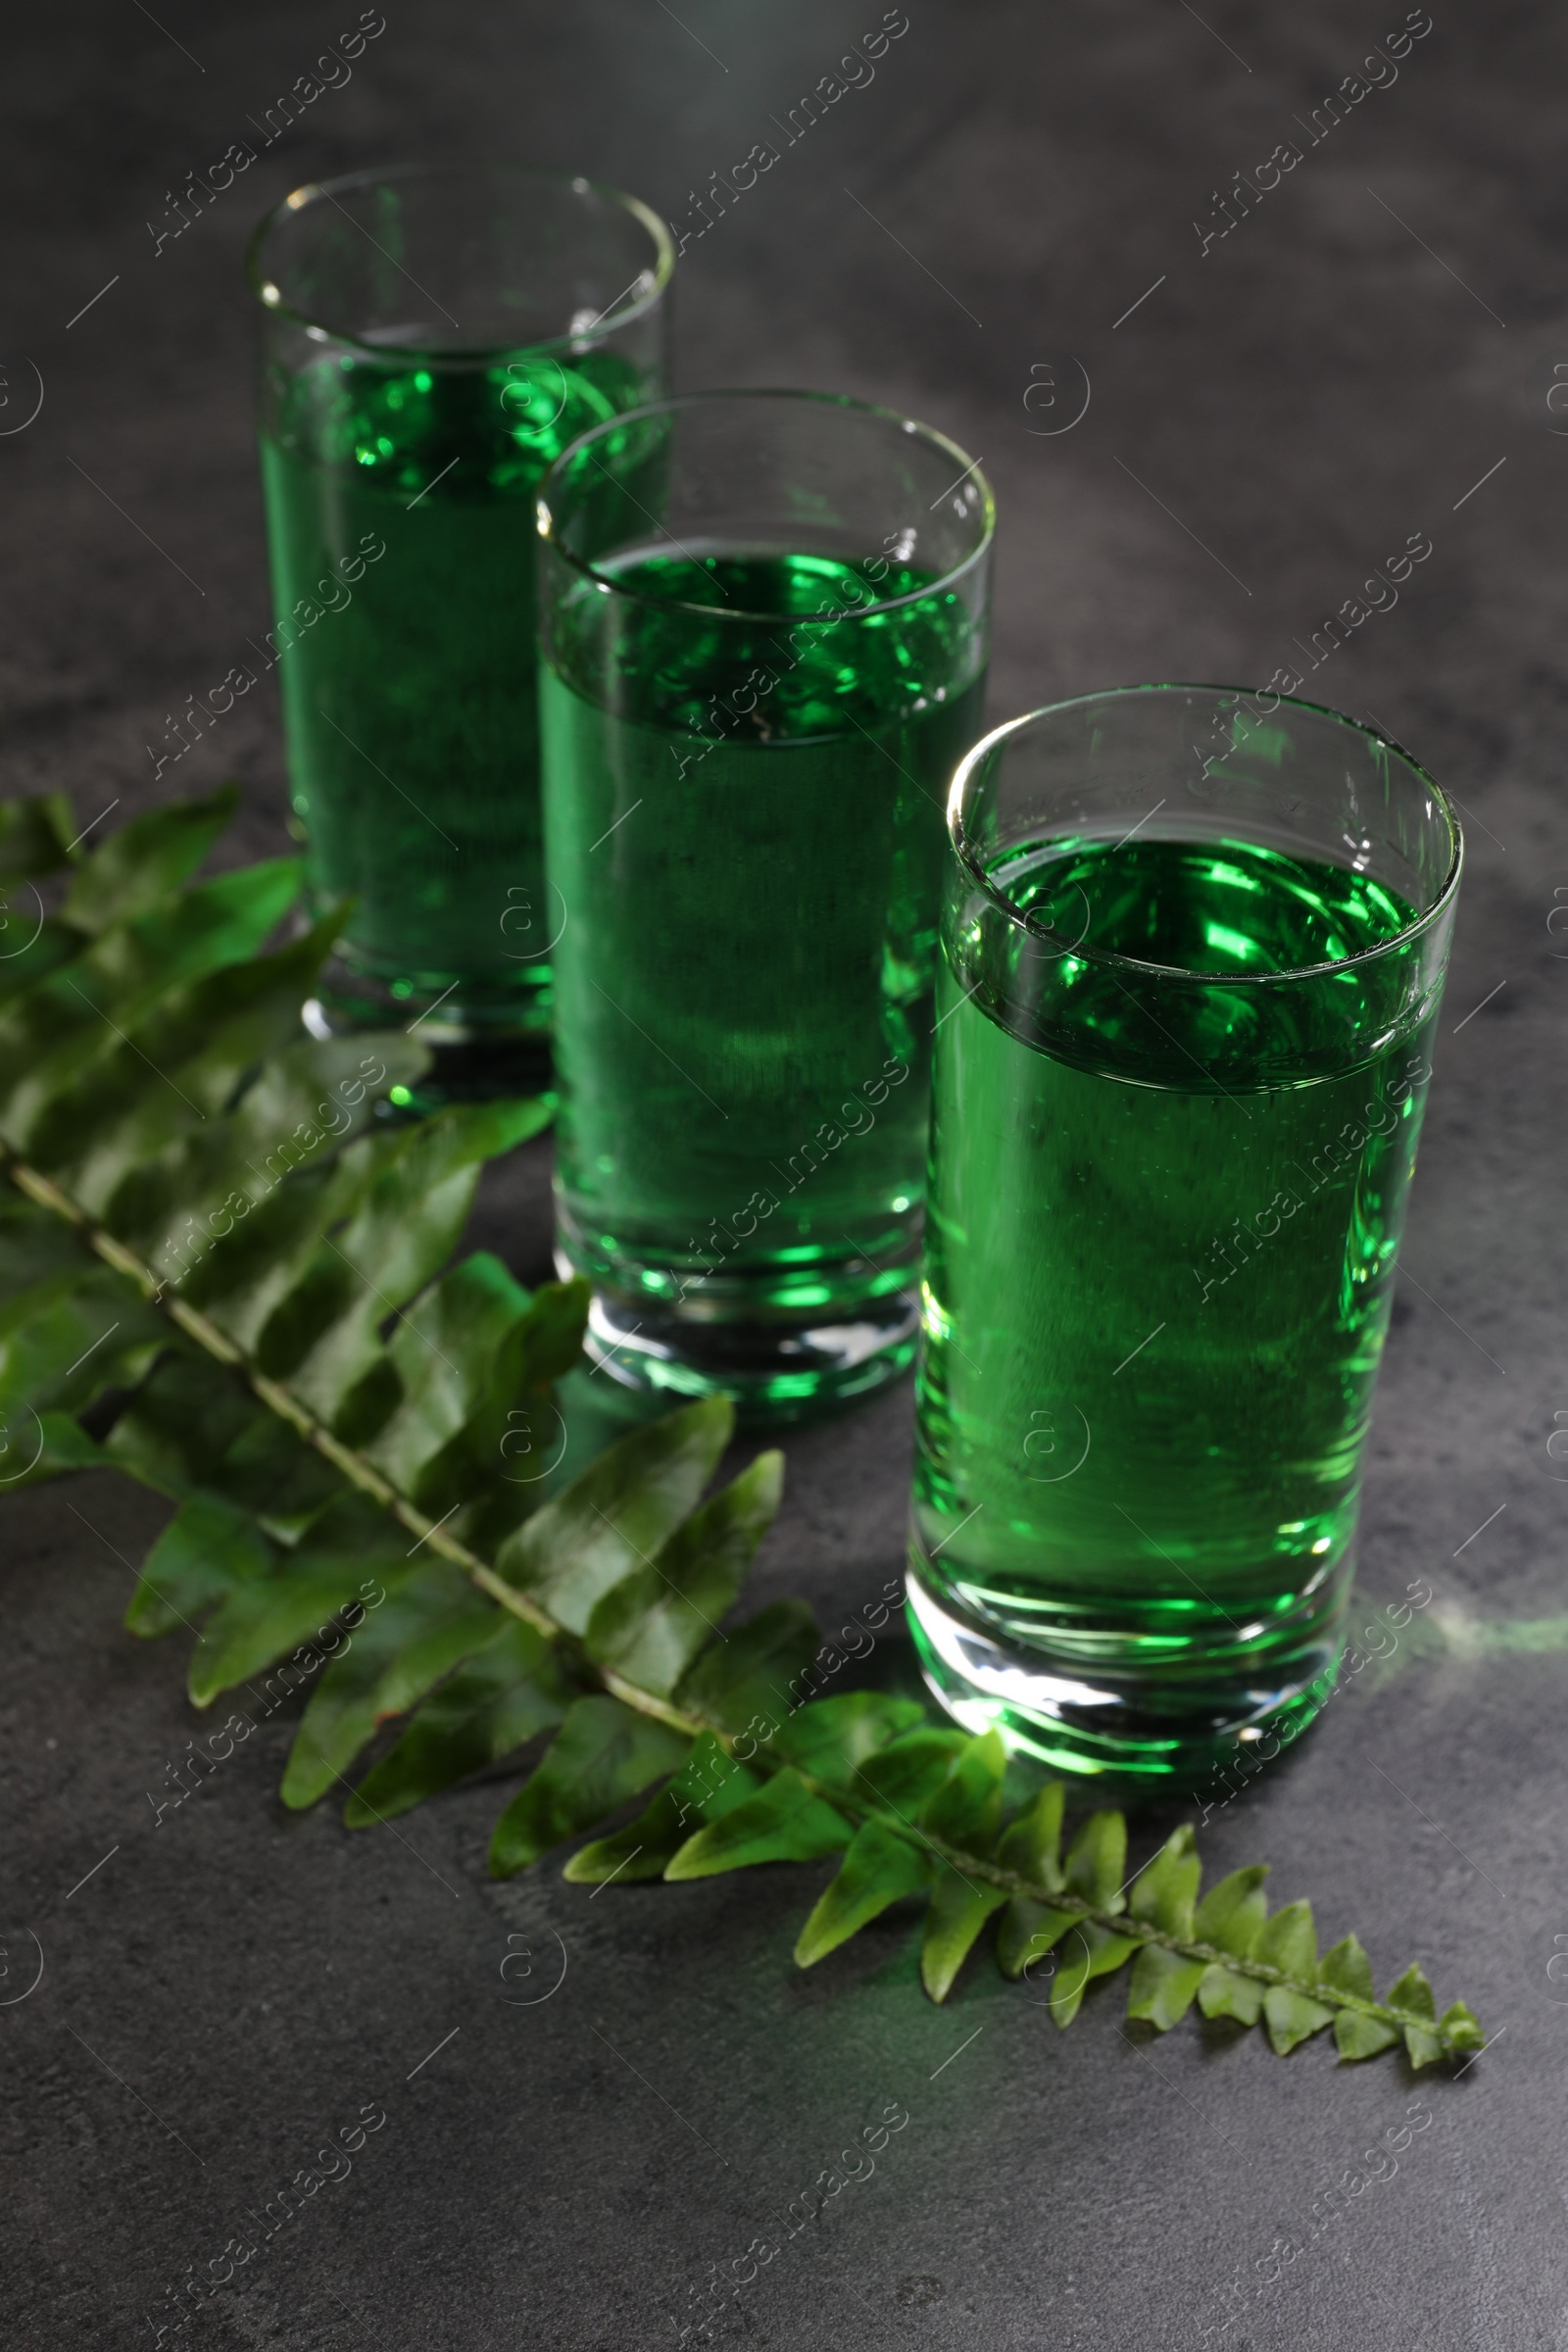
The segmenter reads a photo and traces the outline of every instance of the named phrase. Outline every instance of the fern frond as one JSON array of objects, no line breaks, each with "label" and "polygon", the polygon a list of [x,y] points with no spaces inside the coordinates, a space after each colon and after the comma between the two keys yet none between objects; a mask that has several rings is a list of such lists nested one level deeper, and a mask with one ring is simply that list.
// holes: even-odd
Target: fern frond
[{"label": "fern frond", "polygon": [[551,1391],[580,1356],[587,1286],[551,1284],[530,1297],[493,1256],[454,1257],[483,1163],[548,1123],[545,1102],[452,1108],[416,1122],[385,1115],[424,1065],[421,1048],[400,1034],[318,1042],[301,1037],[297,1011],[335,937],[331,919],[268,950],[300,892],[290,860],[192,880],[234,807],[229,791],[136,820],[82,858],[59,797],[0,808],[0,886],[48,882],[59,905],[0,965],[0,1160],[13,1192],[0,1205],[0,1488],[86,1466],[116,1466],[175,1501],[126,1612],[138,1637],[195,1630],[189,1688],[197,1706],[259,1679],[271,1708],[308,1691],[283,1779],[284,1802],[306,1807],[342,1785],[389,1721],[403,1728],[347,1798],[348,1826],[369,1826],[549,1740],[495,1827],[490,1868],[505,1876],[641,1801],[637,1818],[573,1854],[569,1880],[698,1879],[763,1862],[842,1857],[802,1931],[796,1959],[814,1967],[898,1901],[925,1901],[921,1978],[940,2001],[988,1929],[1004,1974],[1039,1986],[1065,2027],[1094,1978],[1128,1970],[1128,2015],[1165,2032],[1191,2010],[1265,2030],[1281,2055],[1330,2025],[1347,2060],[1402,2045],[1416,2066],[1474,2053],[1481,2032],[1462,2002],[1443,2013],[1414,1966],[1381,1999],[1354,1936],[1321,1956],[1305,1902],[1267,1915],[1260,1867],[1234,1872],[1203,1895],[1191,1830],[1179,1829],[1127,1886],[1124,1817],[1096,1812],[1061,1852],[1062,1789],[1052,1786],[1008,1816],[1002,1740],[929,1723],[918,1703],[864,1691],[815,1701],[795,1695],[820,1641],[805,1604],[787,1600],[716,1635],[780,1502],[782,1461],[770,1451],[704,1499],[734,1428],[729,1405],[711,1398],[625,1435],[545,1501]]}]

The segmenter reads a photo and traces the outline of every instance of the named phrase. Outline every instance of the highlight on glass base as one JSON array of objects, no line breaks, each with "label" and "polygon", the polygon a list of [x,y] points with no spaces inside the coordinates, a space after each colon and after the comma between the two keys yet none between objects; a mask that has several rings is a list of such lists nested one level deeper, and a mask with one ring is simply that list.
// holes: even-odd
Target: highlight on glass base
[{"label": "highlight on glass base", "polygon": [[307,1021],[321,1036],[416,1026],[431,1047],[506,1054],[514,1044],[531,1050],[534,1062],[548,1068],[551,1032],[551,968],[548,960],[530,963],[525,977],[476,982],[472,970],[454,974],[450,968],[426,969],[412,957],[394,958],[385,970],[377,968],[345,945],[324,963]]},{"label": "highlight on glass base", "polygon": [[1105,1633],[1104,1625],[1031,1624],[1027,1650],[1002,1637],[978,1615],[959,1614],[937,1560],[925,1558],[915,1541],[906,1583],[907,1618],[926,1683],[949,1715],[973,1733],[1001,1729],[1008,1746],[1060,1773],[1101,1775],[1129,1785],[1177,1777],[1193,1790],[1218,1767],[1270,1760],[1313,1719],[1330,1693],[1344,1643],[1343,1622],[1352,1577],[1350,1563],[1302,1604],[1296,1621],[1258,1631],[1190,1628],[1175,1636]]},{"label": "highlight on glass base", "polygon": [[[782,1307],[769,1319],[760,1315],[755,1290],[711,1303],[721,1311],[705,1315],[661,1312],[653,1301],[601,1287],[594,1292],[584,1346],[593,1363],[626,1388],[665,1394],[674,1401],[719,1392],[735,1400],[739,1422],[771,1424],[813,1416],[868,1395],[907,1370],[914,1358],[919,1325],[918,1298],[912,1287],[877,1293],[841,1281],[831,1298],[809,1309]],[[564,1280],[579,1269],[564,1250],[556,1261]]]},{"label": "highlight on glass base", "polygon": [[520,1020],[504,1008],[487,1019],[472,1016],[446,1019],[410,986],[393,989],[368,989],[351,968],[331,958],[318,978],[318,993],[302,1004],[301,1017],[308,1034],[320,1041],[361,1032],[398,1030],[413,1036],[427,1049],[426,1070],[406,1088],[393,1089],[392,1107],[424,1115],[451,1104],[548,1096],[554,1087],[549,1018]]},{"label": "highlight on glass base", "polygon": [[1086,697],[999,728],[959,764],[950,802],[949,882],[943,919],[909,1588],[909,1620],[930,1685],[950,1712],[1062,1770],[1156,1782],[1190,1777],[1314,1713],[1331,1688],[1350,1585],[1361,1461],[1427,1086],[1462,857],[1458,825],[1440,788],[1398,748],[1335,713],[1268,692],[1156,685]]},{"label": "highlight on glass base", "polygon": [[986,657],[992,497],[973,464],[946,438],[890,413],[832,396],[701,393],[611,420],[564,453],[542,490],[541,707],[549,873],[567,913],[557,956],[558,1249],[597,1291],[590,1336],[614,1379],[684,1395],[724,1392],[753,1419],[789,1418],[862,1395],[911,1362],[928,1114],[932,994],[948,778],[979,730]]}]

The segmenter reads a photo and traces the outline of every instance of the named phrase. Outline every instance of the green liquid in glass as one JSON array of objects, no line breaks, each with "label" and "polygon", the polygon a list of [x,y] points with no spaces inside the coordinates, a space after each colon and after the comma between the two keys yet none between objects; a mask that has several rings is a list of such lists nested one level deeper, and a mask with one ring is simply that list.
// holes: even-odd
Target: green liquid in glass
[{"label": "green liquid in glass", "polygon": [[[839,1317],[909,1286],[923,1192],[932,987],[948,779],[980,726],[982,640],[952,591],[918,594],[931,576],[894,566],[873,594],[912,601],[845,625],[792,626],[789,617],[868,594],[854,566],[804,554],[711,555],[631,554],[612,566],[628,597],[584,587],[556,616],[542,693],[550,866],[567,916],[556,957],[558,1068],[564,1090],[557,1159],[563,1245],[574,1263],[622,1298],[701,1318]],[[816,1375],[782,1368],[765,1391],[776,1402],[811,1392]]]},{"label": "green liquid in glass", "polygon": [[543,871],[537,736],[535,490],[554,458],[575,435],[650,394],[638,371],[613,354],[588,353],[564,366],[544,356],[481,369],[327,357],[303,371],[283,392],[275,433],[264,433],[261,452],[281,656],[278,663],[294,808],[307,832],[310,886],[318,906],[355,894],[345,958],[379,1000],[428,1002],[453,990],[440,1019],[530,1028],[547,1018],[553,924]]},{"label": "green liquid in glass", "polygon": [[1191,1738],[1234,1723],[1331,1667],[1349,1583],[1359,1460],[1392,1298],[1392,1278],[1429,1074],[1433,1001],[1406,1003],[1414,957],[1403,952],[1260,987],[1257,978],[1354,956],[1403,931],[1414,909],[1369,876],[1229,840],[1049,841],[1013,848],[990,869],[994,886],[1062,940],[1167,968],[1157,973],[1053,952],[976,896],[951,917],[937,1008],[945,1023],[936,1078],[914,1512],[914,1632],[934,1683],[956,1687],[922,1599],[1017,1655],[1060,1708],[1059,1731],[1004,1701],[985,1710],[1050,1762],[1155,1775],[1191,1762]]}]

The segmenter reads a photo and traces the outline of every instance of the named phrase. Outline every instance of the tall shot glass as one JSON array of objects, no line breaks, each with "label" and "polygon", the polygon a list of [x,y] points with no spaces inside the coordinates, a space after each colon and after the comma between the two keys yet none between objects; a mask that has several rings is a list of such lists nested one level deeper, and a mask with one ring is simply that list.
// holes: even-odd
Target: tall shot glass
[{"label": "tall shot glass", "polygon": [[536,1077],[548,1026],[554,919],[543,871],[537,734],[534,498],[551,462],[584,429],[665,389],[670,235],[646,206],[593,182],[496,165],[369,172],[294,191],[256,230],[246,267],[261,309],[260,435],[276,625],[269,640],[280,686],[292,803],[318,906],[351,894],[355,903],[313,1023],[321,1028],[416,1021],[459,1091],[488,1091]]},{"label": "tall shot glass", "polygon": [[596,428],[563,456],[541,493],[544,790],[550,881],[565,923],[557,952],[558,1236],[562,1260],[594,1280],[590,1342],[612,1376],[634,1389],[729,1394],[758,1418],[785,1416],[875,1388],[912,1360],[927,1114],[931,1004],[947,785],[958,756],[978,735],[987,647],[992,497],[976,466],[942,434],[851,399],[794,393],[697,394]]},{"label": "tall shot glass", "polygon": [[1362,1454],[1425,1097],[1461,864],[1460,830],[1445,795],[1405,754],[1346,718],[1304,703],[1207,687],[1151,686],[1090,696],[1022,717],[980,742],[955,775],[939,989],[930,1196],[908,1609],[927,1679],[950,1712],[1062,1770],[1157,1782],[1303,1729],[1331,1688],[1349,1590]]}]

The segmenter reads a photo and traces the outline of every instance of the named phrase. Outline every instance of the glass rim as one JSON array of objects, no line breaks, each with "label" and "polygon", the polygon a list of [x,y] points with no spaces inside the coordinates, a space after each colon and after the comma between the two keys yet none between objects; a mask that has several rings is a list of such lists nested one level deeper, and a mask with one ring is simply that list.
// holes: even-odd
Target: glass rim
[{"label": "glass rim", "polygon": [[[947,434],[889,408],[849,395],[787,387],[744,387],[732,389],[712,388],[664,398],[620,413],[586,429],[558,456],[540,485],[537,502],[537,526],[544,543],[580,576],[630,601],[706,618],[827,628],[849,619],[860,620],[909,605],[953,586],[989,553],[996,533],[996,499],[979,461],[969,461],[966,452]],[[973,479],[980,490],[983,526],[979,540],[969,554],[929,582],[900,595],[825,613],[757,612],[652,595],[598,567],[594,562],[578,557],[562,542],[549,501],[554,483],[579,452],[596,439],[652,416],[717,403],[747,401],[793,402],[850,411],[887,422],[958,460],[961,469],[958,480]]]},{"label": "glass rim", "polygon": [[[675,269],[676,249],[668,224],[645,202],[614,186],[580,174],[549,172],[498,161],[481,161],[470,164],[412,163],[365,170],[302,183],[270,208],[253,229],[245,247],[243,267],[249,288],[269,317],[284,318],[316,336],[328,338],[388,364],[413,359],[435,366],[467,367],[509,354],[568,352],[606,339],[654,309],[668,289]],[[628,308],[604,315],[592,326],[537,340],[491,342],[435,350],[375,342],[297,308],[262,270],[262,247],[273,229],[323,199],[335,202],[339,193],[398,181],[479,178],[486,174],[566,190],[577,196],[593,193],[634,220],[651,235],[655,257],[653,284]]]},{"label": "glass rim", "polygon": [[955,769],[946,807],[949,842],[961,868],[990,904],[1031,938],[1056,946],[1057,952],[1108,969],[1208,985],[1259,988],[1341,972],[1408,946],[1442,918],[1456,895],[1463,863],[1464,833],[1448,796],[1420,762],[1393,738],[1328,706],[1296,696],[1277,694],[1270,710],[1285,705],[1330,720],[1394,755],[1433,796],[1448,829],[1451,857],[1434,903],[1390,937],[1328,961],[1255,973],[1214,972],[1168,965],[1073,941],[1015,905],[990,878],[964,825],[965,796],[987,759],[1014,736],[1042,721],[1087,705],[1118,703],[1135,696],[1196,695],[1248,697],[1265,695],[1269,690],[1200,682],[1155,681],[1095,691],[1037,708],[992,729],[967,751]]}]

